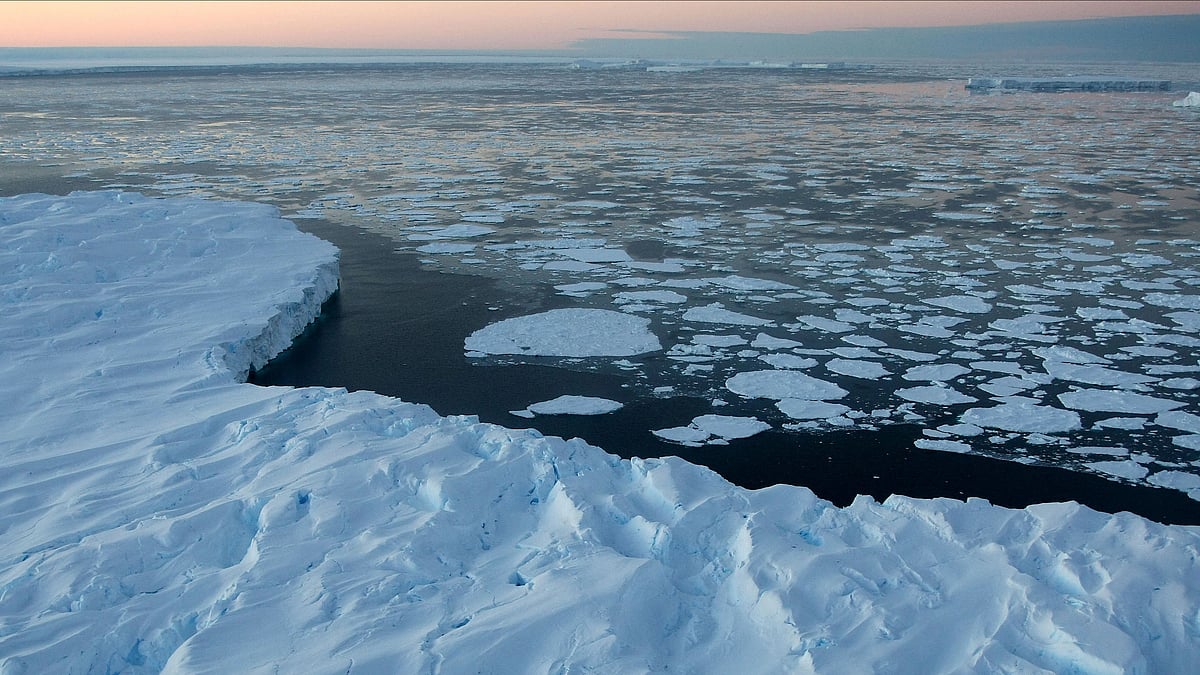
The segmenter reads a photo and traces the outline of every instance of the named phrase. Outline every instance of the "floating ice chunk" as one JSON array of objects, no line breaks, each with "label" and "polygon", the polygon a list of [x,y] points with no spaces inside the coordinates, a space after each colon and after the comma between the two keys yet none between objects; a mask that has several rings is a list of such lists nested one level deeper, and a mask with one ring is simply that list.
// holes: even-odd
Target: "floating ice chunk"
[{"label": "floating ice chunk", "polygon": [[503,223],[505,218],[501,213],[491,212],[483,211],[485,212],[471,212],[463,213],[461,217],[464,221],[476,223],[487,223],[496,224]]},{"label": "floating ice chunk", "polygon": [[769,326],[774,324],[769,320],[759,318],[725,309],[721,303],[713,303],[705,306],[689,308],[683,315],[682,320],[686,321],[732,325],[755,326]]},{"label": "floating ice chunk", "polygon": [[530,412],[540,415],[600,415],[609,413],[622,408],[623,404],[619,402],[604,398],[572,395],[563,395],[554,399],[533,404],[527,407]]},{"label": "floating ice chunk", "polygon": [[968,368],[957,364],[925,365],[911,367],[902,375],[903,379],[913,381],[945,381],[952,380],[972,371]]},{"label": "floating ice chunk", "polygon": [[837,347],[825,351],[831,354],[847,359],[863,359],[882,358],[879,354],[869,349],[858,347]]},{"label": "floating ice chunk", "polygon": [[1157,384],[1161,386],[1168,388],[1180,390],[1191,390],[1200,389],[1200,381],[1195,378],[1185,377],[1183,378],[1171,378],[1163,380]]},{"label": "floating ice chunk", "polygon": [[1149,470],[1145,467],[1131,460],[1111,460],[1086,463],[1083,465],[1094,470],[1121,478],[1132,480],[1140,480],[1148,474]]},{"label": "floating ice chunk", "polygon": [[1136,356],[1151,357],[1168,357],[1173,356],[1177,353],[1173,350],[1157,346],[1139,345],[1120,347],[1121,351],[1127,352]]},{"label": "floating ice chunk", "polygon": [[737,291],[793,290],[798,287],[785,283],[776,281],[732,275],[723,277],[709,278],[703,279],[710,284]]},{"label": "floating ice chunk", "polygon": [[1175,107],[1200,107],[1200,92],[1193,91],[1183,98],[1173,101],[1172,104]]},{"label": "floating ice chunk", "polygon": [[1034,296],[1062,296],[1069,295],[1067,291],[1062,291],[1024,284],[1008,285],[1006,289],[1015,295]]},{"label": "floating ice chunk", "polygon": [[851,335],[849,336],[843,336],[841,340],[850,344],[866,348],[875,348],[886,347],[887,343],[881,340],[869,336],[861,335]]},{"label": "floating ice chunk", "polygon": [[970,445],[963,442],[944,439],[928,439],[922,438],[914,441],[914,446],[921,449],[967,454],[971,453],[972,449]]},{"label": "floating ice chunk", "polygon": [[892,373],[876,362],[836,358],[829,361],[824,365],[828,370],[842,375],[864,379],[879,379]]},{"label": "floating ice chunk", "polygon": [[439,239],[456,239],[471,238],[493,233],[496,229],[480,225],[464,224],[458,224],[426,232],[407,235],[408,239],[415,241]]},{"label": "floating ice chunk", "polygon": [[558,309],[536,314],[513,318],[492,324],[474,332],[465,341],[466,351],[481,354],[568,357],[615,356],[630,356],[663,349],[658,340],[649,330],[650,320],[611,310],[581,309]]},{"label": "floating ice chunk", "polygon": [[1081,428],[1079,415],[1073,411],[1060,409],[1028,402],[1006,402],[990,408],[973,408],[964,412],[960,418],[962,423],[1020,433],[1036,433],[1049,434],[1070,432]]},{"label": "floating ice chunk", "polygon": [[732,439],[747,438],[770,429],[770,425],[755,418],[709,414],[695,417],[688,426],[684,426],[652,431],[653,434],[665,440],[693,447],[713,442],[723,444]]},{"label": "floating ice chunk", "polygon": [[690,426],[681,426],[651,431],[653,435],[668,441],[677,443],[688,446],[701,446],[713,436],[709,433],[698,428]]},{"label": "floating ice chunk", "polygon": [[759,333],[750,345],[758,349],[776,350],[781,349],[789,349],[801,346],[802,343],[797,341],[783,338],[779,338],[763,333]]},{"label": "floating ice chunk", "polygon": [[693,343],[716,347],[732,347],[746,344],[747,340],[741,336],[735,335],[724,335],[698,334],[692,337]]},{"label": "floating ice chunk", "polygon": [[1072,454],[1095,455],[1124,456],[1129,455],[1129,450],[1119,447],[1097,446],[1069,446],[1065,449]]},{"label": "floating ice chunk", "polygon": [[930,235],[918,235],[907,238],[900,238],[891,240],[891,245],[902,248],[915,248],[920,249],[945,248],[949,246],[941,237]]},{"label": "floating ice chunk", "polygon": [[1193,474],[1175,470],[1166,470],[1154,473],[1147,478],[1147,482],[1163,487],[1171,488],[1187,492],[1190,497],[1200,500],[1200,475]]},{"label": "floating ice chunk", "polygon": [[564,284],[556,285],[554,288],[564,295],[575,297],[586,297],[597,291],[605,290],[609,285],[602,282],[577,282],[579,283]]},{"label": "floating ice chunk", "polygon": [[1186,435],[1173,437],[1172,440],[1173,445],[1194,451],[1200,451],[1200,435],[1194,434]]},{"label": "floating ice chunk", "polygon": [[726,381],[726,388],[732,392],[749,398],[823,400],[839,399],[845,396],[848,392],[833,383],[815,378],[793,370],[764,370],[738,373]]},{"label": "floating ice chunk", "polygon": [[851,408],[841,404],[802,399],[784,399],[776,403],[776,407],[787,416],[793,419],[802,420],[835,418],[851,411]]},{"label": "floating ice chunk", "polygon": [[835,333],[843,333],[853,331],[855,328],[853,324],[822,317],[805,315],[797,317],[797,321],[804,325],[817,330]]},{"label": "floating ice chunk", "polygon": [[1112,240],[1093,236],[1068,237],[1067,239],[1069,242],[1093,246],[1103,248],[1111,247],[1116,243]]},{"label": "floating ice chunk", "polygon": [[633,260],[623,249],[613,248],[571,248],[562,250],[557,253],[573,260],[586,263],[599,263],[628,262]]},{"label": "floating ice chunk", "polygon": [[1033,349],[1033,353],[1044,360],[1078,364],[1094,364],[1111,363],[1111,360],[1068,346],[1052,346]]},{"label": "floating ice chunk", "polygon": [[1122,262],[1133,267],[1146,268],[1156,266],[1168,266],[1172,264],[1170,260],[1161,256],[1150,254],[1128,254],[1120,258]]},{"label": "floating ice chunk", "polygon": [[974,369],[983,371],[994,372],[1012,375],[1020,377],[1027,377],[1028,375],[1021,367],[1018,363],[1006,361],[972,361],[969,365]]},{"label": "floating ice chunk", "polygon": [[992,310],[992,306],[979,297],[968,295],[955,295],[924,299],[924,303],[964,313],[986,313]]},{"label": "floating ice chunk", "polygon": [[540,266],[541,269],[548,271],[577,272],[590,272],[604,269],[602,265],[572,260],[558,260],[548,262]]},{"label": "floating ice chunk", "polygon": [[990,222],[995,219],[987,214],[982,213],[964,212],[934,212],[933,216],[940,219],[956,221],[985,222]]},{"label": "floating ice chunk", "polygon": [[967,424],[950,424],[937,427],[938,430],[944,433],[957,436],[972,437],[980,435],[985,432],[982,428],[975,425]]},{"label": "floating ice chunk", "polygon": [[1190,413],[1177,410],[1159,413],[1154,420],[1155,424],[1195,434],[1200,434],[1200,416]]},{"label": "floating ice chunk", "polygon": [[1172,312],[1165,315],[1181,327],[1188,332],[1200,332],[1200,312],[1189,311],[1185,312]]},{"label": "floating ice chunk", "polygon": [[729,416],[713,414],[708,414],[696,417],[692,421],[692,425],[714,436],[730,439],[747,438],[770,429],[770,424],[752,417]]},{"label": "floating ice chunk", "polygon": [[649,290],[645,291],[626,291],[618,293],[614,296],[618,301],[627,302],[678,304],[686,302],[688,298],[684,295],[673,291],[665,290]]},{"label": "floating ice chunk", "polygon": [[977,398],[963,394],[948,386],[929,385],[924,386],[900,389],[895,392],[897,396],[913,402],[947,406],[964,404],[976,402]]},{"label": "floating ice chunk", "polygon": [[476,248],[473,244],[453,243],[433,243],[417,247],[416,251],[427,254],[459,254],[471,252]]},{"label": "floating ice chunk", "polygon": [[1112,412],[1134,414],[1155,414],[1181,407],[1185,404],[1176,400],[1165,399],[1124,391],[1081,389],[1057,395],[1063,405],[1071,409],[1092,412]]},{"label": "floating ice chunk", "polygon": [[1115,417],[1097,421],[1094,426],[1098,428],[1108,428],[1130,430],[1139,430],[1144,428],[1146,422],[1145,418],[1122,417]]},{"label": "floating ice chunk", "polygon": [[1148,303],[1168,308],[1177,309],[1200,310],[1200,295],[1166,294],[1168,293],[1147,293],[1143,299]]},{"label": "floating ice chunk", "polygon": [[1022,378],[1011,376],[1004,376],[1006,377],[997,378],[990,381],[979,386],[980,389],[994,396],[1003,397],[1014,395],[1037,387],[1037,383]]},{"label": "floating ice chunk", "polygon": [[921,321],[915,324],[903,324],[896,327],[898,331],[934,338],[949,338],[954,337],[955,333],[940,325],[934,325],[924,321]]},{"label": "floating ice chunk", "polygon": [[776,368],[783,369],[805,369],[813,367],[817,365],[818,361],[814,359],[793,354],[788,354],[772,353],[760,355],[757,358]]},{"label": "floating ice chunk", "polygon": [[1096,385],[1122,387],[1131,387],[1135,385],[1153,382],[1157,382],[1158,378],[1139,374],[1113,370],[1097,365],[1085,365],[1052,361],[1045,361],[1044,366],[1045,371],[1055,379],[1072,381]]},{"label": "floating ice chunk", "polygon": [[893,355],[910,361],[923,362],[935,361],[939,358],[937,354],[896,348],[885,348],[880,350],[885,353]]}]

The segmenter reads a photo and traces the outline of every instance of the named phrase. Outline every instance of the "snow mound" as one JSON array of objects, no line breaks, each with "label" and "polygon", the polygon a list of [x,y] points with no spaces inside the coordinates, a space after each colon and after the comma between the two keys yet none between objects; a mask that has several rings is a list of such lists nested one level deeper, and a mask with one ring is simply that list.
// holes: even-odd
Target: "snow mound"
[{"label": "snow mound", "polygon": [[572,308],[555,310],[504,320],[474,332],[465,341],[466,351],[483,354],[565,357],[630,356],[660,350],[662,345],[648,328],[651,320],[611,310]]},{"label": "snow mound", "polygon": [[[152,200],[120,192],[0,199],[0,341],[0,449],[0,672],[380,672],[1190,672],[1200,655],[1200,529],[1157,524],[1127,513],[1105,515],[1069,502],[1009,510],[979,500],[860,499],[842,510],[795,486],[746,491],[678,458],[622,461],[587,444],[489,425],[367,392],[320,388],[259,387],[238,382],[240,374],[292,340],[337,285],[337,252],[259,206],[186,200]],[[747,430],[752,422],[704,417],[695,430]],[[1183,475],[1163,470],[1152,481],[1194,489]],[[1104,463],[1103,468],[1129,474],[1134,467]]]}]

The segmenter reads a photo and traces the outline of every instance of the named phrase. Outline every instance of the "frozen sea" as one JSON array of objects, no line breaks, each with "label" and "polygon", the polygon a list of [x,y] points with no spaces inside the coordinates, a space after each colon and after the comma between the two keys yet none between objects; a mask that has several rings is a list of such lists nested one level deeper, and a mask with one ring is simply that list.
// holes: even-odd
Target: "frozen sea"
[{"label": "frozen sea", "polygon": [[[790,481],[844,504],[856,494],[979,497],[1010,505],[1077,499],[1109,511],[1132,510],[1167,522],[1197,522],[1200,478],[1200,114],[1171,105],[1180,92],[971,95],[962,87],[969,76],[997,74],[971,66],[885,66],[849,71],[722,69],[665,73],[641,69],[571,70],[559,64],[334,64],[5,77],[0,92],[0,194],[115,188],[160,195],[264,202],[343,249],[343,286],[316,327],[254,381],[367,389],[491,422],[589,440],[625,457],[675,455],[710,466],[747,488]],[[1179,79],[1179,73],[1142,65],[1137,75]],[[1025,67],[1003,75],[1043,75],[1049,69]],[[537,340],[564,325],[582,331]]]}]

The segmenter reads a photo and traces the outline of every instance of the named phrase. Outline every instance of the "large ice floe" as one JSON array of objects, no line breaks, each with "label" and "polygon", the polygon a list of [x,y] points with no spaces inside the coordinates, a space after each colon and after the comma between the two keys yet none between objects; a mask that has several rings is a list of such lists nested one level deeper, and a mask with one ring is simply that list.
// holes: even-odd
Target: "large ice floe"
[{"label": "large ice floe", "polygon": [[[1158,524],[1127,513],[1105,515],[1070,502],[1010,510],[976,500],[860,499],[841,510],[797,486],[747,491],[681,459],[621,460],[585,443],[501,428],[367,392],[245,385],[244,375],[287,346],[337,287],[337,250],[296,230],[268,207],[104,192],[0,199],[0,338],[0,389],[0,673],[285,672],[391,673],[676,672],[714,673],[1189,672],[1200,657],[1200,529]],[[774,398],[797,413],[841,394],[815,378],[749,373],[730,382],[743,395]],[[1016,400],[973,417],[1001,428],[1067,424]],[[746,418],[701,416],[690,427],[698,434],[736,437],[757,431]],[[1125,476],[1140,465],[1105,459],[1096,469]],[[1168,409],[1163,422],[1193,430],[1194,419]]]}]

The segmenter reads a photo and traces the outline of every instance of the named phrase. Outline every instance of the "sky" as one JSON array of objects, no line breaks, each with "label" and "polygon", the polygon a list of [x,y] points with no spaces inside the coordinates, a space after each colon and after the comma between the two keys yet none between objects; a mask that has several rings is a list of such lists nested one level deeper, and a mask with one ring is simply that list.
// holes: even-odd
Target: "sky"
[{"label": "sky", "polygon": [[529,2],[0,2],[0,47],[248,46],[425,50],[562,50],[588,40],[668,37],[672,33],[699,32],[803,34],[824,31],[897,27],[930,27],[1151,15],[1200,14],[1200,0],[1107,2],[1073,1],[1015,2]]}]

